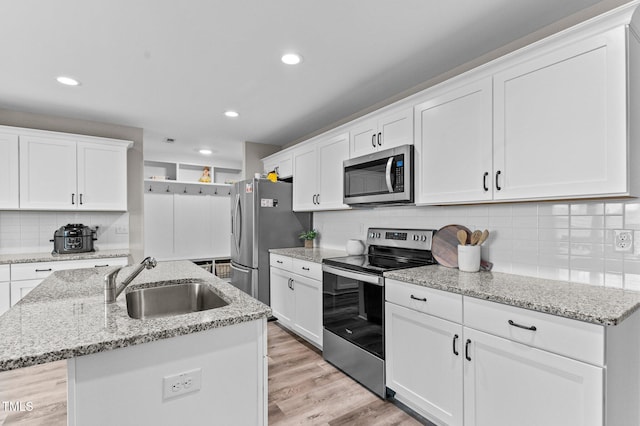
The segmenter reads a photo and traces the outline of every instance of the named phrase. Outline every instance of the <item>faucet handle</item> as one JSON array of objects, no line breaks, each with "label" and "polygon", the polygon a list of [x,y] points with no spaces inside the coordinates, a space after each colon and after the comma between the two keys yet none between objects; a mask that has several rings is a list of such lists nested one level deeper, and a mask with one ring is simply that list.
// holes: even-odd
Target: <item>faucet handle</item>
[{"label": "faucet handle", "polygon": [[150,269],[154,268],[157,264],[157,260],[153,257],[147,257],[141,262],[141,264],[145,265],[146,269]]}]

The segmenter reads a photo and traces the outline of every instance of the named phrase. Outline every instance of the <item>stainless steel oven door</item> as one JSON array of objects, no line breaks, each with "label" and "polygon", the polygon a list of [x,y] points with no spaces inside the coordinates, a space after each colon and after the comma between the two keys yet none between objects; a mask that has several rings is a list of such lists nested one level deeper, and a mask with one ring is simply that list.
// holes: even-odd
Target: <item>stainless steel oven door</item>
[{"label": "stainless steel oven door", "polygon": [[384,360],[384,279],[380,276],[346,270],[323,264],[323,325],[326,330],[348,341],[379,358]]}]

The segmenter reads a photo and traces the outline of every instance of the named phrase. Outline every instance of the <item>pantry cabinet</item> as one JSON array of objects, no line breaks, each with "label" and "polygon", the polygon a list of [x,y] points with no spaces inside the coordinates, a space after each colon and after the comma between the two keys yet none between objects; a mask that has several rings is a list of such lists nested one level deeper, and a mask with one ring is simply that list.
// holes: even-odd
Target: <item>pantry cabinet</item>
[{"label": "pantry cabinet", "polygon": [[405,106],[398,110],[394,110],[373,114],[369,117],[353,126],[350,131],[349,158],[353,158],[368,154],[380,150],[393,148],[405,144],[413,144],[413,113],[412,109]]},{"label": "pantry cabinet", "polygon": [[127,149],[132,143],[127,141],[104,140],[81,142],[74,140],[73,135],[58,135],[51,132],[41,132],[42,135],[19,135],[20,156],[20,208],[38,210],[76,210],[125,211],[127,207]]},{"label": "pantry cabinet", "polygon": [[317,346],[322,348],[322,272],[320,264],[273,254],[270,254],[270,297],[273,314],[281,324]]},{"label": "pantry cabinet", "polygon": [[18,136],[14,134],[0,133],[0,209],[15,209],[19,208],[19,149]]},{"label": "pantry cabinet", "polygon": [[293,189],[293,211],[312,211],[344,209],[349,208],[343,202],[343,161],[348,158],[348,146],[349,133],[345,133],[321,139],[314,142],[306,144],[294,150],[293,157],[294,176]]}]

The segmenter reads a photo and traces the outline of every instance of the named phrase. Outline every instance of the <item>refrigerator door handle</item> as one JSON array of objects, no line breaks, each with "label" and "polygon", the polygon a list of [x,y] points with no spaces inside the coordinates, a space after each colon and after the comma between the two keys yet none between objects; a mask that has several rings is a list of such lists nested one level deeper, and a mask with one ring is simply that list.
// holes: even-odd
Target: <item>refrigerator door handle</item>
[{"label": "refrigerator door handle", "polygon": [[233,230],[234,237],[234,241],[236,248],[236,252],[240,254],[240,245],[241,223],[241,213],[240,194],[236,194],[236,200],[234,212],[235,220],[235,227]]},{"label": "refrigerator door handle", "polygon": [[249,271],[248,269],[241,268],[236,266],[232,263],[233,264],[230,264],[231,269],[241,272],[246,273],[250,272]]}]

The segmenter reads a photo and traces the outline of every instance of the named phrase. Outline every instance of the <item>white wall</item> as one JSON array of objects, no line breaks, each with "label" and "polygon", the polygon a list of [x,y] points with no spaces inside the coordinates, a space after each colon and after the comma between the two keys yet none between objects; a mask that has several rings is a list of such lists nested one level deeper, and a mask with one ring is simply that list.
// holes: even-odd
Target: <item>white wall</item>
[{"label": "white wall", "polygon": [[99,226],[97,236],[98,240],[94,242],[94,248],[103,250],[112,249],[129,249],[129,213],[113,212],[45,212],[0,211],[0,254],[31,253],[51,252],[53,248],[53,243],[49,241],[53,236],[56,229],[70,223],[81,223],[88,226]]},{"label": "white wall", "polygon": [[[393,207],[332,212],[314,213],[314,227],[320,231],[319,243],[320,247],[344,249],[347,239],[354,238],[365,240],[367,227],[426,228],[438,229],[446,224],[460,224],[472,229],[489,229],[492,233],[483,247],[483,258],[494,263],[494,271],[628,289],[640,291],[640,201],[595,201],[587,202],[497,204],[493,205],[413,207]],[[634,229],[634,252],[625,254],[613,251],[613,229]]]}]

